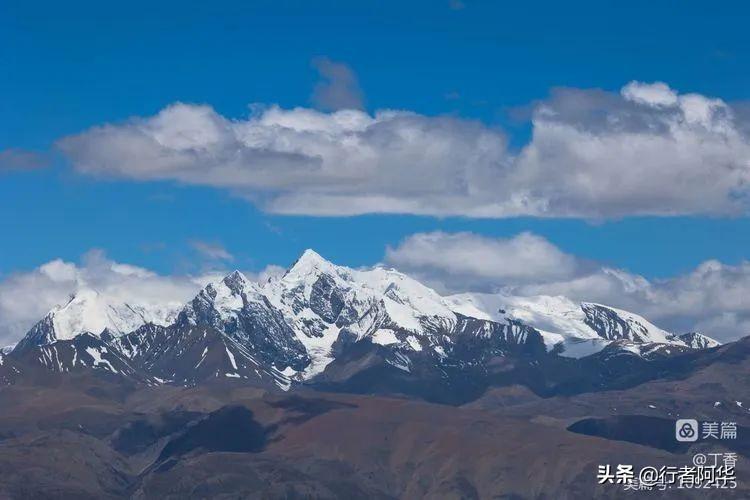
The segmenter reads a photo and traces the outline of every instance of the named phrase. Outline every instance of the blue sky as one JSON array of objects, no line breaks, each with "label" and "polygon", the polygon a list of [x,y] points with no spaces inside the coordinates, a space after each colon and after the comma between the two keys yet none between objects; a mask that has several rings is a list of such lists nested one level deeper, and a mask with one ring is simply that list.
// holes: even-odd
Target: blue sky
[{"label": "blue sky", "polygon": [[673,217],[620,215],[605,219],[520,217],[486,218],[372,214],[350,217],[286,216],[272,213],[230,190],[165,180],[145,182],[140,179],[80,174],[54,146],[57,140],[105,123],[119,123],[133,116],[150,116],[174,102],[207,104],[226,118],[246,119],[250,103],[317,107],[311,96],[321,77],[311,62],[321,56],[348,66],[357,78],[367,112],[385,108],[405,109],[427,116],[446,115],[479,121],[490,129],[502,128],[513,149],[526,145],[530,135],[529,110],[534,102],[548,99],[552,88],[602,89],[615,93],[630,81],[663,82],[680,92],[692,92],[734,103],[744,102],[750,82],[748,41],[744,24],[747,7],[740,3],[709,7],[699,2],[593,2],[519,2],[515,5],[467,0],[460,2],[280,2],[210,2],[186,7],[184,2],[132,2],[116,6],[99,2],[43,2],[0,6],[0,92],[4,96],[1,105],[0,149],[30,150],[44,155],[49,168],[0,173],[0,235],[0,274],[26,270],[57,257],[74,261],[91,248],[102,248],[112,258],[167,273],[200,271],[203,265],[192,244],[198,240],[223,246],[235,256],[232,266],[256,270],[273,263],[287,264],[307,246],[342,264],[365,265],[382,259],[386,248],[415,233],[430,231],[467,231],[493,237],[509,237],[526,230],[541,235],[565,252],[654,278],[683,274],[710,257],[732,265],[748,258],[750,223],[744,214],[704,214]]}]

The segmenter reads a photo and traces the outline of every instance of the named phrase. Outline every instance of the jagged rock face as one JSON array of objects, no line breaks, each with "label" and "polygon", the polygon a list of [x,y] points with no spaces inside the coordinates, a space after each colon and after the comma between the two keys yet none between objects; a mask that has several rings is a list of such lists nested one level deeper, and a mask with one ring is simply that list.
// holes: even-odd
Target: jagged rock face
[{"label": "jagged rock face", "polygon": [[269,303],[268,299],[258,291],[257,286],[236,271],[219,283],[207,285],[198,295],[180,314],[176,325],[186,329],[191,325],[209,326],[225,334],[249,351],[254,353],[260,361],[279,370],[283,370],[290,367],[296,371],[302,370],[310,363],[310,359],[303,346],[281,313]]},{"label": "jagged rock face", "polygon": [[[343,294],[337,289],[333,280],[329,275],[321,275],[314,283],[311,290],[309,305],[311,310],[321,318],[325,322],[329,324],[336,323],[345,305]],[[347,319],[354,319],[350,317],[348,318],[342,318],[342,322],[336,324],[340,326],[348,324]]]},{"label": "jagged rock face", "polygon": [[291,383],[283,374],[259,361],[250,351],[230,337],[209,326],[182,325],[178,324],[168,327],[146,325],[131,333],[112,340],[112,344],[127,356],[135,365],[140,367],[160,382],[169,382],[190,386],[206,380],[228,378],[251,382],[255,385],[275,386],[287,389]]},{"label": "jagged rock face", "polygon": [[609,340],[616,340],[623,339],[638,342],[668,342],[673,336],[659,329],[637,316],[608,307],[590,303],[582,303],[581,307],[585,315],[585,323],[598,333],[603,338]]},{"label": "jagged rock face", "polygon": [[721,343],[710,337],[699,332],[691,332],[678,336],[688,347],[695,349],[707,349],[717,347],[721,345]]},{"label": "jagged rock face", "polygon": [[511,322],[503,324],[461,316],[456,327],[456,342],[458,346],[471,343],[480,351],[478,356],[501,356],[507,354],[543,354],[547,352],[541,334],[533,328],[518,322]]},{"label": "jagged rock face", "polygon": [[670,344],[651,342],[638,342],[625,339],[618,339],[605,347],[602,351],[596,354],[602,359],[606,361],[619,356],[634,356],[643,359],[650,360],[669,357],[692,351],[692,348],[683,344]]},{"label": "jagged rock face", "polygon": [[0,386],[13,384],[23,375],[23,371],[17,364],[13,358],[4,353],[0,353]]},{"label": "jagged rock face", "polygon": [[607,309],[599,308],[590,304],[586,304],[581,307],[586,315],[586,324],[596,331],[604,338],[610,340],[624,339],[637,340],[641,340],[641,335],[646,332],[640,331],[633,331],[628,323],[623,320],[612,311]]},{"label": "jagged rock face", "polygon": [[444,349],[440,346],[453,335],[457,320],[455,315],[435,292],[394,271],[387,270],[357,271],[332,265],[313,252],[306,252],[282,277],[262,285],[250,282],[240,273],[233,273],[220,283],[207,286],[181,314],[178,323],[211,326],[231,337],[265,363],[281,371],[290,370],[299,379],[309,379],[320,373],[334,358],[336,350],[354,342],[371,339],[394,350]]},{"label": "jagged rock face", "polygon": [[51,371],[62,373],[91,369],[139,381],[148,381],[148,377],[138,371],[118,349],[91,334],[85,333],[68,340],[59,340],[49,344],[36,346],[28,346],[22,350],[14,350],[14,358],[23,363],[30,366],[41,366]]},{"label": "jagged rock face", "polygon": [[580,358],[594,354],[616,340],[626,340],[638,343],[653,343],[666,344],[678,347],[685,347],[685,343],[671,334],[657,327],[638,315],[604,305],[589,303],[578,303],[562,296],[516,296],[500,294],[460,294],[446,298],[455,310],[466,316],[486,319],[502,323],[517,322],[534,327],[543,337],[547,346],[565,357]]},{"label": "jagged rock face", "polygon": [[32,327],[30,331],[26,335],[15,347],[14,351],[20,352],[33,347],[49,344],[57,340],[54,332],[53,317],[51,313],[50,313]]}]

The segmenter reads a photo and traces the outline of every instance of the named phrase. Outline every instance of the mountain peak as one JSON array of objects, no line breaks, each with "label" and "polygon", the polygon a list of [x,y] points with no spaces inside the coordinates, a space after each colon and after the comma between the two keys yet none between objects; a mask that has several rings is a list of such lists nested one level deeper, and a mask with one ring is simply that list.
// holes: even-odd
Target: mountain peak
[{"label": "mountain peak", "polygon": [[319,254],[314,250],[309,248],[304,250],[300,257],[298,258],[297,262],[305,262],[326,263],[331,264]]},{"label": "mountain peak", "polygon": [[236,269],[235,270],[228,274],[224,279],[229,279],[231,280],[240,279],[244,278],[244,274],[240,271]]},{"label": "mountain peak", "polygon": [[99,298],[99,292],[92,288],[80,288],[73,292],[70,296],[68,302],[63,305],[58,306],[58,309],[63,309],[74,306],[76,304],[84,304],[92,302]]},{"label": "mountain peak", "polygon": [[302,276],[317,272],[331,272],[337,267],[312,249],[306,249],[290,268],[286,272],[285,276],[296,275]]},{"label": "mountain peak", "polygon": [[61,340],[71,340],[81,334],[88,333],[98,337],[103,334],[107,337],[114,337],[134,330],[145,323],[153,323],[166,326],[171,323],[182,305],[175,303],[153,303],[127,302],[116,291],[98,290],[87,287],[82,287],[74,292],[66,302],[54,307],[38,322],[34,325],[19,343],[17,348],[48,344]]},{"label": "mountain peak", "polygon": [[703,349],[717,347],[721,345],[721,343],[714,339],[698,331],[694,331],[680,335],[678,337],[690,347],[698,349]]},{"label": "mountain peak", "polygon": [[244,274],[238,270],[235,270],[223,278],[223,283],[234,293],[241,293],[246,286],[249,282],[248,278]]}]

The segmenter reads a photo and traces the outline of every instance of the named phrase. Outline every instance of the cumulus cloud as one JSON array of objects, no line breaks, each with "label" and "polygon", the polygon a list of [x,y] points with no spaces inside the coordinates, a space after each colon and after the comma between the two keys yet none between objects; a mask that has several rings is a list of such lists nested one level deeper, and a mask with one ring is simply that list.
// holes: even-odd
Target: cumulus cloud
[{"label": "cumulus cloud", "polygon": [[315,87],[312,97],[313,103],[318,107],[325,110],[358,109],[363,109],[363,95],[356,76],[350,67],[343,63],[333,61],[325,57],[314,58],[312,63],[322,79]]},{"label": "cumulus cloud", "polygon": [[431,118],[407,112],[384,111],[372,116],[360,111],[348,110],[327,113],[301,108],[290,110],[271,107],[244,121],[230,121],[214,112],[210,107],[176,104],[148,119],[136,119],[125,125],[99,127],[79,135],[63,139],[59,144],[81,173],[151,180],[172,179],[191,184],[203,184],[228,189],[254,200],[267,210],[275,213],[329,215],[378,212],[405,213],[455,213],[458,204],[470,211],[483,195],[478,187],[492,181],[493,169],[486,160],[502,156],[505,142],[502,135],[478,124],[449,118]]},{"label": "cumulus cloud", "polygon": [[[176,103],[153,116],[96,127],[59,141],[58,145],[80,173],[144,180],[168,180],[227,189],[276,214],[349,215],[369,213],[404,213],[443,216],[500,217],[519,216],[604,218],[641,215],[714,214],[747,214],[750,174],[750,123],[747,113],[722,101],[696,94],[681,94],[662,83],[631,82],[618,93],[587,89],[559,89],[533,107],[531,141],[518,151],[509,151],[503,131],[473,121],[385,109],[372,114],[352,109],[324,112],[304,108],[284,109],[274,106],[256,110],[246,119],[232,120],[218,114],[210,106]],[[318,64],[323,72],[345,81],[346,71],[327,60]]]},{"label": "cumulus cloud", "polygon": [[[135,304],[156,304],[183,303],[193,298],[200,288],[225,276],[227,271],[218,271],[195,276],[187,275],[162,275],[141,267],[111,261],[102,251],[94,250],[84,255],[80,263],[67,262],[60,259],[55,259],[28,272],[19,272],[5,277],[0,283],[0,346],[9,345],[16,342],[55,305],[64,304],[77,291],[83,288],[93,288],[114,300]],[[250,279],[263,280],[280,272],[278,266],[270,266],[258,273],[245,273]]]},{"label": "cumulus cloud", "polygon": [[627,100],[648,106],[662,107],[679,105],[679,98],[676,92],[667,85],[661,82],[657,82],[652,84],[648,84],[637,82],[631,82],[622,88],[622,96]]},{"label": "cumulus cloud", "polygon": [[518,285],[568,279],[585,267],[583,262],[564,252],[542,237],[527,232],[508,239],[487,237],[468,232],[456,233],[433,232],[413,234],[396,246],[386,248],[385,261],[398,269],[407,269],[412,273],[424,276],[431,282],[442,289],[441,283],[449,283],[451,289],[465,290],[470,289],[491,290],[500,286]]},{"label": "cumulus cloud", "polygon": [[747,212],[748,181],[750,177],[750,144],[731,107],[720,100],[693,94],[678,95],[664,84],[649,85],[634,82],[626,86],[619,96],[598,91],[562,90],[555,92],[551,99],[539,105],[535,112],[533,138],[518,157],[515,184],[531,187],[530,195],[545,199],[547,212],[576,216],[611,217],[630,215],[722,214]]},{"label": "cumulus cloud", "polygon": [[564,252],[542,237],[528,233],[509,238],[490,238],[469,233],[437,233],[414,234],[395,247],[386,248],[385,262],[414,275],[444,293],[458,293],[468,291],[526,296],[545,295],[563,295],[573,300],[598,302],[638,313],[666,328],[678,333],[700,329],[722,341],[733,340],[750,333],[750,261],[731,266],[712,260],[702,263],[689,273],[662,280],[649,280],[639,275],[587,261]]}]

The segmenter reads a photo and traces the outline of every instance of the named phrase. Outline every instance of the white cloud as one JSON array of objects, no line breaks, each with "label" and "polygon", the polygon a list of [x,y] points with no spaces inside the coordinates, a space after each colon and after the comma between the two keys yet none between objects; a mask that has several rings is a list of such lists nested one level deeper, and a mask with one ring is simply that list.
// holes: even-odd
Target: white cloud
[{"label": "white cloud", "polygon": [[679,94],[665,84],[631,82],[618,93],[591,90],[559,89],[533,109],[531,141],[517,153],[508,150],[503,132],[476,122],[449,117],[432,117],[406,111],[382,110],[372,115],[352,108],[328,113],[305,108],[285,109],[273,106],[257,110],[246,119],[234,120],[221,116],[207,105],[173,104],[154,116],[94,128],[59,141],[59,146],[80,173],[145,180],[167,180],[224,188],[249,199],[266,211],[285,214],[346,215],[369,213],[405,213],[444,216],[500,217],[521,216],[608,218],[635,215],[711,214],[720,215],[747,213],[750,178],[750,127],[743,113],[722,101],[695,94]]},{"label": "white cloud", "polygon": [[546,213],[590,217],[614,217],[632,215],[720,214],[747,212],[748,182],[750,178],[750,144],[730,107],[722,101],[693,94],[676,96],[672,101],[667,86],[629,84],[620,96],[592,91],[561,90],[536,110],[532,140],[518,158],[514,185],[528,186],[530,195],[546,200]]},{"label": "white cloud", "polygon": [[639,275],[589,262],[565,253],[543,238],[526,232],[509,239],[494,239],[467,233],[419,233],[411,236],[395,247],[386,249],[385,261],[419,278],[444,293],[457,293],[466,291],[493,292],[526,296],[543,295],[563,295],[577,301],[593,301],[636,312],[664,327],[679,333],[697,329],[724,341],[731,340],[750,334],[750,262],[728,265],[712,260],[704,262],[688,273],[667,279],[650,281]]},{"label": "white cloud", "polygon": [[250,279],[261,283],[269,281],[272,278],[278,278],[282,276],[287,270],[287,269],[281,266],[275,265],[268,265],[258,273],[254,273],[244,272],[243,274]]},{"label": "white cloud", "polygon": [[449,118],[431,118],[407,112],[383,111],[373,116],[355,109],[327,113],[301,108],[286,110],[273,106],[244,121],[229,121],[208,107],[176,104],[148,119],[137,119],[125,125],[99,127],[61,141],[60,146],[80,172],[145,180],[171,179],[190,184],[203,184],[228,189],[252,199],[271,212],[328,215],[376,212],[453,213],[465,210],[477,210],[473,196],[488,198],[480,187],[492,181],[494,165],[488,164],[505,153],[503,136],[478,124]]},{"label": "white cloud", "polygon": [[624,86],[621,93],[626,100],[649,106],[673,106],[678,104],[678,97],[677,93],[665,84],[660,82],[649,84],[638,82],[632,82]]},{"label": "white cloud", "polygon": [[453,289],[490,289],[511,285],[545,282],[571,278],[584,265],[572,256],[563,252],[544,238],[530,233],[522,233],[512,238],[491,238],[467,232],[457,233],[431,232],[415,234],[407,238],[397,246],[386,248],[386,262],[400,269],[407,269],[411,272],[428,277],[433,284],[445,281],[450,282]]}]

